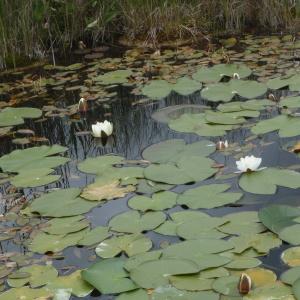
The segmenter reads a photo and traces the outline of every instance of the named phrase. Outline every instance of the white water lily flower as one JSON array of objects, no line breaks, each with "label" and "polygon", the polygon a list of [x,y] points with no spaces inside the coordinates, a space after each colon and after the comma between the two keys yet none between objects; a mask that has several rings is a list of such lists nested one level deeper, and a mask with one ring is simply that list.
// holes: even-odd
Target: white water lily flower
[{"label": "white water lily flower", "polygon": [[251,156],[247,156],[242,158],[238,161],[236,161],[237,168],[238,168],[240,172],[258,171],[263,169],[265,168],[260,168],[259,170],[260,163],[261,165],[262,159],[260,158],[258,158],[252,155]]},{"label": "white water lily flower", "polygon": [[238,73],[234,73],[233,76],[234,79],[238,79],[239,80],[240,79],[240,75]]},{"label": "white water lily flower", "polygon": [[112,134],[113,130],[113,124],[110,122],[106,120],[103,122],[97,122],[97,123],[92,125],[92,133],[94,137],[102,137],[106,135],[106,136],[110,136]]},{"label": "white water lily flower", "polygon": [[224,141],[220,141],[216,143],[216,149],[219,150],[223,150],[229,147],[229,145],[227,139],[224,143]]}]

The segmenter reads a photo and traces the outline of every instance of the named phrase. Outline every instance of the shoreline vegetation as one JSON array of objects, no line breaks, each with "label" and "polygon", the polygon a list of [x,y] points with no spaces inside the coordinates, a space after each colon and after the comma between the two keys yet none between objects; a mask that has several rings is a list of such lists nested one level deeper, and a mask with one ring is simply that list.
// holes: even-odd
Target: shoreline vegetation
[{"label": "shoreline vegetation", "polygon": [[191,40],[195,42],[208,41],[213,37],[246,33],[257,34],[261,33],[276,34],[288,33],[295,34],[300,30],[300,5],[299,0],[156,0],[0,0],[0,69],[23,65],[29,62],[49,57],[54,61],[56,55],[63,56],[83,45],[95,47],[104,43],[121,44],[129,46],[138,44],[155,49],[168,42]]}]

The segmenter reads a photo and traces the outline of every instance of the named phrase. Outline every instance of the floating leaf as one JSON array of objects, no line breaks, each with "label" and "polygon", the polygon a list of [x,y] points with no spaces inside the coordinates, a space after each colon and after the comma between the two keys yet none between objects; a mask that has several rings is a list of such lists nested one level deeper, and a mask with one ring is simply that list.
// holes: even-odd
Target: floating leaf
[{"label": "floating leaf", "polygon": [[16,279],[8,278],[7,283],[12,287],[19,287],[23,286],[28,283],[29,283],[32,288],[35,288],[40,287],[46,284],[50,281],[55,279],[58,275],[58,273],[56,269],[51,265],[33,265],[29,266],[23,267],[19,269],[19,272],[24,272],[29,273],[29,277]]},{"label": "floating leaf", "polygon": [[167,140],[150,146],[145,149],[142,154],[144,159],[156,163],[167,163],[171,162],[175,163],[181,157],[201,155],[202,156],[207,156],[215,151],[215,146],[213,142],[207,140],[203,140],[195,143],[189,144],[185,144],[185,141],[180,139],[175,139],[171,140]]},{"label": "floating leaf", "polygon": [[235,297],[240,296],[240,294],[238,290],[239,277],[237,276],[232,275],[230,276],[222,277],[218,278],[213,282],[212,287],[215,291],[221,294]]},{"label": "floating leaf", "polygon": [[196,275],[186,275],[174,276],[170,276],[169,279],[172,285],[176,288],[182,290],[194,291],[198,291],[211,290],[211,287],[214,280],[213,279],[209,279],[203,278],[198,274]]},{"label": "floating leaf", "polygon": [[164,210],[170,208],[171,208],[176,205],[176,201],[178,194],[171,192],[167,191],[163,191],[163,192],[156,193],[150,198],[151,197],[141,196],[136,196],[132,198],[128,201],[128,206],[132,208],[133,209],[139,210],[144,212],[150,210],[157,211]]},{"label": "floating leaf", "polygon": [[80,192],[80,188],[71,188],[69,189],[59,190],[44,195],[36,199],[30,204],[29,208],[30,212],[39,214],[43,216],[54,217],[63,217],[79,215],[87,212],[98,204],[94,202],[87,201],[79,197]]},{"label": "floating leaf", "polygon": [[31,251],[36,252],[42,254],[49,252],[59,252],[68,247],[76,245],[80,240],[82,240],[87,233],[89,231],[84,229],[80,231],[66,235],[53,235],[47,234],[43,232],[39,232],[33,239],[29,245],[28,247]]},{"label": "floating leaf", "polygon": [[93,287],[84,280],[82,278],[81,274],[81,270],[77,270],[69,275],[64,276],[60,276],[53,280],[49,280],[47,287],[50,291],[52,291],[56,292],[61,289],[67,289],[71,291],[72,295],[79,297],[85,297],[90,294],[93,290]]},{"label": "floating leaf", "polygon": [[182,95],[186,96],[195,92],[201,89],[202,88],[202,84],[187,77],[182,77],[178,79],[176,83],[169,83],[168,81],[164,80],[153,80],[142,88],[142,94],[154,100],[158,100],[166,97],[173,91],[174,91],[179,94]]},{"label": "floating leaf", "polygon": [[22,287],[18,288],[13,288],[8,290],[1,294],[0,295],[0,300],[29,300],[43,298],[48,298],[52,296],[52,294],[48,289],[44,288],[36,289],[32,289],[28,287]]},{"label": "floating leaf", "polygon": [[293,284],[296,280],[300,278],[300,266],[298,266],[289,269],[281,274],[280,278],[282,282],[287,283],[285,284],[293,285]]},{"label": "floating leaf", "polygon": [[102,75],[100,75],[94,78],[94,80],[98,83],[105,85],[122,84],[127,83],[128,81],[128,76],[129,78],[132,74],[132,71],[129,69],[125,70],[119,70],[108,72]]},{"label": "floating leaf", "polygon": [[78,164],[78,169],[82,172],[94,174],[98,174],[98,173],[102,174],[106,172],[106,170],[111,168],[113,165],[121,163],[124,158],[120,156],[110,155],[106,155],[104,156],[100,156],[93,158],[88,158]]},{"label": "floating leaf", "polygon": [[129,272],[134,269],[141,264],[147,261],[157,260],[161,257],[162,251],[158,250],[154,251],[138,254],[131,257],[125,262],[124,267]]},{"label": "floating leaf", "polygon": [[85,188],[84,188],[82,194],[81,192],[81,197],[82,197],[88,200],[97,201],[109,200],[117,198],[121,198],[125,196],[129,193],[134,191],[135,187],[131,185],[124,187],[119,186],[119,181],[115,181],[107,182],[103,183],[103,181],[97,182],[97,181],[94,183],[89,185]]},{"label": "floating leaf", "polygon": [[177,202],[181,205],[185,205],[193,209],[205,208],[207,209],[225,205],[230,203],[234,203],[242,197],[243,193],[222,193],[230,188],[230,185],[224,184],[210,184],[187,190],[183,194],[179,195]]},{"label": "floating leaf", "polygon": [[110,258],[114,257],[124,251],[128,256],[132,256],[148,251],[152,246],[152,241],[148,238],[140,234],[133,234],[131,235],[126,235],[117,237],[113,237],[102,242],[97,246],[95,251],[97,255],[103,258]]},{"label": "floating leaf", "polygon": [[135,291],[123,293],[117,297],[116,296],[116,300],[147,300],[149,299],[148,295],[146,291],[142,289],[140,289]]},{"label": "floating leaf", "polygon": [[161,259],[159,260],[149,261],[141,264],[134,269],[130,271],[130,276],[133,281],[141,287],[146,288],[157,288],[168,284],[168,276],[172,275],[187,274],[196,273],[199,271],[199,267],[193,262],[189,260],[183,259]]},{"label": "floating leaf", "polygon": [[209,68],[203,67],[197,70],[197,72],[193,74],[193,78],[201,82],[207,83],[211,83],[220,81],[224,76],[231,77],[235,74],[235,73],[239,75],[240,78],[245,78],[251,75],[252,71],[246,65],[238,64],[219,64]]},{"label": "floating leaf", "polygon": [[0,111],[0,127],[19,125],[24,123],[24,119],[33,118],[37,118],[41,117],[42,113],[42,111],[41,110],[36,108],[22,107],[14,108],[16,107],[8,107],[1,110]]},{"label": "floating leaf", "polygon": [[139,233],[150,230],[154,229],[164,222],[166,218],[165,214],[161,212],[148,212],[142,215],[136,211],[127,211],[129,212],[122,213],[112,218],[109,223],[109,227],[113,230],[118,232],[135,233]]},{"label": "floating leaf", "polygon": [[205,113],[194,114],[190,114],[186,113],[179,117],[170,121],[169,126],[170,128],[176,131],[190,133],[194,133],[204,137],[211,136],[222,136],[226,134],[226,131],[233,130],[233,125],[224,125],[212,124],[208,124],[205,118]]},{"label": "floating leaf", "polygon": [[228,102],[237,94],[244,98],[255,98],[261,96],[266,93],[267,87],[263,83],[259,83],[255,81],[245,80],[232,80],[227,83],[218,83],[209,85],[204,88],[201,92],[201,96],[205,99],[215,102],[221,101]]},{"label": "floating leaf", "polygon": [[251,279],[252,282],[255,287],[258,287],[270,284],[276,282],[277,277],[275,273],[272,271],[267,269],[261,268],[253,268],[242,272],[247,274]]},{"label": "floating leaf", "polygon": [[110,236],[110,234],[108,231],[108,227],[99,226],[86,233],[85,237],[78,242],[78,245],[85,246],[91,246],[101,242]]},{"label": "floating leaf", "polygon": [[277,189],[277,185],[294,189],[300,188],[300,173],[296,172],[292,170],[272,168],[268,168],[263,170],[254,172],[247,173],[243,173],[239,181],[239,184],[242,189],[248,192],[256,194],[275,194]]},{"label": "floating leaf", "polygon": [[263,134],[279,130],[279,133],[278,131],[280,137],[291,137],[299,135],[299,131],[298,129],[300,125],[300,118],[286,115],[280,115],[270,119],[262,120],[252,127],[251,131],[255,134]]},{"label": "floating leaf", "polygon": [[281,257],[281,258],[283,262],[291,267],[293,267],[300,266],[300,247],[291,247],[282,252]]},{"label": "floating leaf", "polygon": [[120,258],[114,258],[110,259],[102,260],[94,264],[87,269],[82,271],[82,278],[86,281],[92,285],[99,291],[104,294],[120,293],[133,290],[137,288],[135,284],[128,278],[129,274],[125,271],[123,267],[125,261]]}]

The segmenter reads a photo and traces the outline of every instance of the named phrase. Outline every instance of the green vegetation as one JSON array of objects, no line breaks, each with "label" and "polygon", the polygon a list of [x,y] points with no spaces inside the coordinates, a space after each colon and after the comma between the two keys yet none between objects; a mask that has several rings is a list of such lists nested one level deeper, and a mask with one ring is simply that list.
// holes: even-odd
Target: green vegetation
[{"label": "green vegetation", "polygon": [[213,0],[209,1],[203,0],[87,0],[0,0],[0,67],[12,65],[17,65],[22,62],[21,58],[41,58],[50,53],[54,57],[55,51],[60,54],[67,53],[73,48],[77,48],[79,40],[93,46],[104,40],[117,40],[121,35],[123,41],[130,45],[134,41],[145,42],[156,48],[163,41],[194,38],[198,39],[211,34],[229,34],[255,30],[256,32],[269,31],[267,32],[295,31],[299,22],[299,5],[297,1],[283,0]]}]

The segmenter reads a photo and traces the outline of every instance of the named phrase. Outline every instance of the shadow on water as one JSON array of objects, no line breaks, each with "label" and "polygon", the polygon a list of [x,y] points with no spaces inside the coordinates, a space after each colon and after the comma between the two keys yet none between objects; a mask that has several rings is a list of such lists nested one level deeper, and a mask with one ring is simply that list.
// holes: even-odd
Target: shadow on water
[{"label": "shadow on water", "polygon": [[[119,92],[119,96],[113,101],[108,104],[96,106],[78,119],[67,117],[48,118],[41,122],[27,121],[25,126],[35,131],[38,136],[43,136],[49,139],[50,144],[60,144],[68,147],[68,155],[72,161],[57,169],[57,173],[63,175],[60,181],[45,187],[36,189],[25,189],[25,193],[29,198],[46,189],[56,187],[64,188],[85,186],[93,181],[94,176],[81,173],[76,167],[78,162],[90,157],[112,153],[124,156],[128,159],[140,159],[142,150],[151,144],[168,139],[177,138],[184,139],[188,144],[202,139],[195,134],[186,134],[173,131],[168,128],[167,124],[158,122],[151,117],[152,113],[164,107],[179,105],[206,105],[198,93],[187,97],[183,97],[173,94],[162,101],[145,103],[141,105],[131,105],[137,98],[123,91]],[[229,213],[246,210],[257,210],[264,205],[272,203],[283,203],[291,205],[299,205],[299,190],[279,188],[275,196],[263,196],[246,193],[240,202],[240,206],[229,206],[207,210],[209,214],[219,216]],[[288,166],[299,163],[299,158],[281,149],[281,142],[276,134],[268,134],[262,140],[266,146],[261,146],[258,139],[253,141],[257,147],[251,152],[255,155],[262,157],[264,166]],[[131,196],[108,202],[86,214],[93,227],[100,225],[106,225],[112,216],[128,210],[127,201]],[[95,255],[93,249],[70,247],[63,252],[64,260],[54,260],[54,265],[59,269],[70,266],[83,269],[92,263],[91,257]],[[114,137],[104,146],[101,142],[90,135],[79,133],[91,130],[91,124],[106,118],[114,123]],[[279,255],[287,245],[283,245],[280,249],[271,250],[269,257],[263,258],[264,265],[279,274],[286,268],[280,261]],[[246,138],[250,136],[248,128],[241,128],[228,133],[226,137],[230,143],[244,144]],[[215,153],[212,157],[231,171],[235,171],[235,159],[231,156],[225,156],[220,153]],[[176,237],[163,236],[152,232],[147,233],[151,238],[154,244],[154,248],[158,248],[162,242],[175,242],[180,240]],[[1,243],[0,253],[14,251],[26,253],[26,249],[9,241]],[[0,155],[8,153],[16,148],[9,139],[2,139],[0,146]],[[115,298],[112,296],[102,296],[95,293],[85,298],[107,300]],[[203,182],[193,185],[176,187],[175,191],[181,193],[186,189],[203,184]],[[225,180],[232,184],[232,190],[238,190],[237,177]],[[264,119],[275,112],[268,112],[261,117]],[[184,208],[176,207],[168,211],[180,210]],[[75,103],[76,96],[69,101]],[[209,178],[205,183],[213,182]],[[219,138],[212,138],[213,143]],[[3,188],[0,192],[6,192]]]}]

